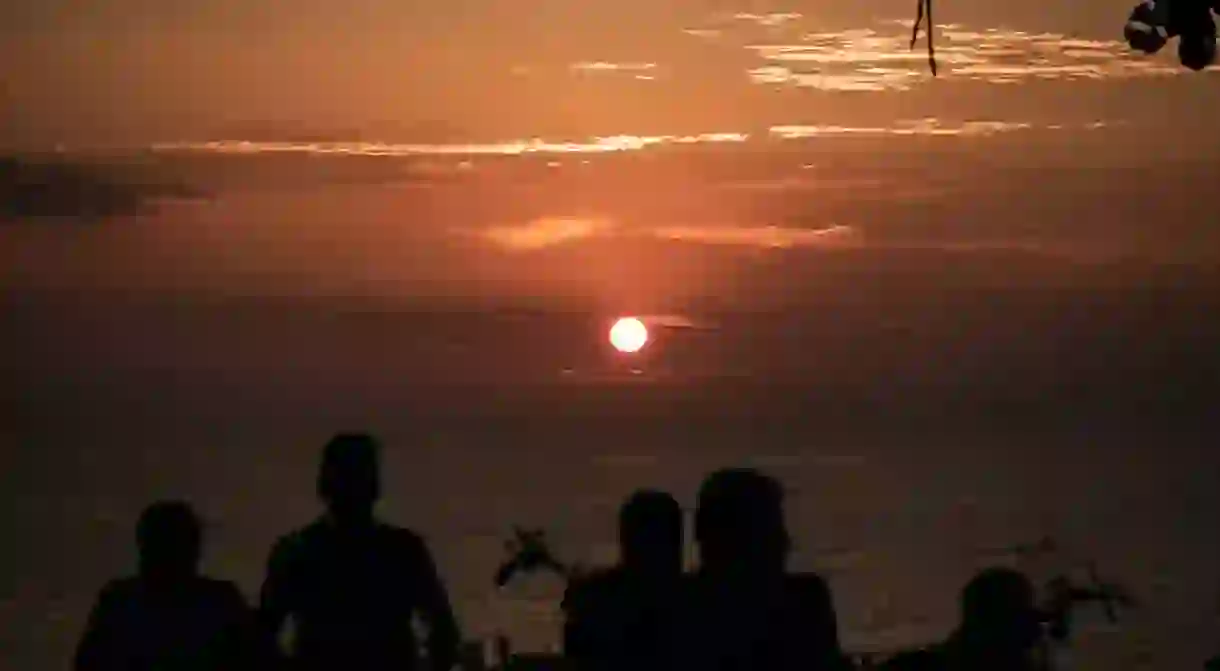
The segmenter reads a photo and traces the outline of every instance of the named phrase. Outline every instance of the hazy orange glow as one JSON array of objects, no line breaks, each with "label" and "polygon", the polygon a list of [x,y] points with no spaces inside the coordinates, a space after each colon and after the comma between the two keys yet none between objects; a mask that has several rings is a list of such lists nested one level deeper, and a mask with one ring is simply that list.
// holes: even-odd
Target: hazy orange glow
[{"label": "hazy orange glow", "polygon": [[641,350],[648,340],[647,328],[638,318],[620,318],[611,328],[609,334],[609,339],[612,345],[620,352],[633,353]]}]

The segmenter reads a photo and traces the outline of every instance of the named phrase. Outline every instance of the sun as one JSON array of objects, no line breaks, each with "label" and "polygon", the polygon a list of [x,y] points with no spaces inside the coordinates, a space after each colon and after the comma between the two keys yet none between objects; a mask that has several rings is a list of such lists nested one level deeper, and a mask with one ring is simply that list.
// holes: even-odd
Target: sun
[{"label": "sun", "polygon": [[621,352],[632,353],[639,351],[647,343],[648,337],[647,327],[638,319],[628,317],[617,320],[610,330],[609,335],[610,342],[615,349]]}]

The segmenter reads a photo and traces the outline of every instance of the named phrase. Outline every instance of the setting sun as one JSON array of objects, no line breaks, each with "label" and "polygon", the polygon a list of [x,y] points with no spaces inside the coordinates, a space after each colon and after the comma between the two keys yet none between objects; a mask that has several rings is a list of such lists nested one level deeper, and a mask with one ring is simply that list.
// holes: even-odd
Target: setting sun
[{"label": "setting sun", "polygon": [[609,335],[610,342],[614,348],[621,352],[631,353],[639,351],[646,343],[648,339],[647,328],[638,318],[620,318],[610,330]]}]

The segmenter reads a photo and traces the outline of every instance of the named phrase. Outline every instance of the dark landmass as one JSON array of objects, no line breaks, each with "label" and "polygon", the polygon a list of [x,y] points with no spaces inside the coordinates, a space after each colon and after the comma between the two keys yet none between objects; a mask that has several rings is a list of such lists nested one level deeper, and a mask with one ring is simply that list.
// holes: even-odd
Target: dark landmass
[{"label": "dark landmass", "polygon": [[30,156],[26,157],[0,157],[0,221],[51,218],[62,218],[92,221],[147,214],[155,210],[156,201],[168,199],[198,199],[208,197],[206,193],[183,183],[161,179],[126,166],[103,162],[80,161],[58,156]]}]

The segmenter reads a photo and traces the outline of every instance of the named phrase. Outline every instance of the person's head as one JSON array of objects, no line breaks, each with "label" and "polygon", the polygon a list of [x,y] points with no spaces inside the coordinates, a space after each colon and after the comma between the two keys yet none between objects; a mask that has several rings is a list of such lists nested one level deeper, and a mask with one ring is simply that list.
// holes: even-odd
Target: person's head
[{"label": "person's head", "polygon": [[317,482],[318,495],[335,517],[345,520],[368,517],[380,495],[380,483],[378,457],[379,448],[375,438],[365,434],[339,434],[330,440],[324,448]]},{"label": "person's head", "polygon": [[1179,40],[1179,59],[1182,65],[1194,71],[1203,70],[1214,63],[1216,56],[1216,37],[1214,31],[1210,34],[1203,33],[1195,35],[1182,35]]},{"label": "person's head", "polygon": [[167,579],[191,577],[197,573],[202,550],[202,524],[189,504],[179,501],[165,501],[154,503],[143,511],[136,526],[136,540],[139,556],[140,574],[146,577]]},{"label": "person's head", "polygon": [[683,527],[683,515],[680,504],[668,493],[652,490],[640,490],[631,495],[619,509],[619,537],[620,549],[624,565],[653,573],[680,573],[682,569]]},{"label": "person's head", "polygon": [[1029,652],[1037,642],[1040,630],[1038,610],[1035,603],[1035,591],[1028,578],[1021,573],[1007,568],[990,568],[979,573],[964,587],[960,600],[960,630],[963,640],[972,650],[1010,656]]},{"label": "person's head", "polygon": [[788,553],[790,541],[786,530],[783,509],[783,491],[778,481],[752,469],[735,468],[716,471],[706,478],[699,491],[695,523],[695,534],[699,547],[701,564],[710,568],[730,565],[765,571],[782,571]]}]

